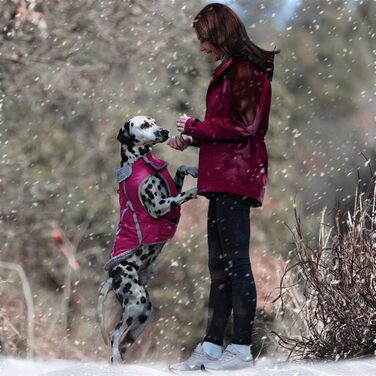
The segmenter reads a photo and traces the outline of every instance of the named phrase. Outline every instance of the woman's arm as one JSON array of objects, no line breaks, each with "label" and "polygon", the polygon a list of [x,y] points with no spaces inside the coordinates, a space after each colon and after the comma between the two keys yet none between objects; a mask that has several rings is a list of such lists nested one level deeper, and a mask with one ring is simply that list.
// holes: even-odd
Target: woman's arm
[{"label": "woman's arm", "polygon": [[186,121],[183,132],[198,139],[235,139],[245,137],[254,136],[258,130],[262,116],[264,107],[268,99],[270,100],[270,82],[262,73],[254,69],[250,63],[246,62],[240,62],[234,68],[229,76],[231,97],[231,110],[228,118],[214,118],[203,121],[191,118]]}]

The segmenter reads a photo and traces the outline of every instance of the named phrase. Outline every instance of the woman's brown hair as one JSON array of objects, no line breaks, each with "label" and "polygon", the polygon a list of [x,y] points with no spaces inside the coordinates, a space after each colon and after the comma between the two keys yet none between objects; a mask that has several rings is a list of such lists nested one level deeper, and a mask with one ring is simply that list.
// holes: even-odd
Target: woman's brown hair
[{"label": "woman's brown hair", "polygon": [[259,47],[251,41],[247,33],[244,25],[240,19],[233,10],[224,4],[216,3],[212,3],[205,6],[194,18],[193,25],[199,38],[209,41],[215,47],[232,57],[246,57],[259,69],[264,73],[271,82],[274,69],[274,56],[279,53],[279,50],[268,51]]}]

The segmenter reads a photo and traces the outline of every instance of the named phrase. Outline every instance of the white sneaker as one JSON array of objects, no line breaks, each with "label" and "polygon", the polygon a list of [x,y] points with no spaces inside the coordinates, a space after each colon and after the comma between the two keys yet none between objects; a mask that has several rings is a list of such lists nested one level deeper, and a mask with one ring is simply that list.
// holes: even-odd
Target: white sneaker
[{"label": "white sneaker", "polygon": [[216,359],[208,355],[202,348],[202,344],[198,344],[197,346],[189,358],[183,362],[172,365],[169,366],[169,370],[174,371],[188,371],[201,370],[206,363],[216,361]]},{"label": "white sneaker", "polygon": [[238,351],[234,345],[230,344],[227,347],[220,358],[212,362],[208,362],[204,364],[205,370],[230,370],[247,368],[253,366],[253,359],[251,354],[247,355],[242,354]]}]

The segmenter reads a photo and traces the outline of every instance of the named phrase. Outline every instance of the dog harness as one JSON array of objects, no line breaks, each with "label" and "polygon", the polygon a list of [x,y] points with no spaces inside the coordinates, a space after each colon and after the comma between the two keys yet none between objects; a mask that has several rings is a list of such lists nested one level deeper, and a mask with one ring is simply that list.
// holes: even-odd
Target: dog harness
[{"label": "dog harness", "polygon": [[104,269],[109,270],[124,259],[128,257],[130,252],[143,245],[147,245],[163,243],[174,236],[180,216],[180,206],[173,209],[168,213],[156,219],[151,216],[144,207],[141,201],[139,192],[144,181],[152,175],[157,173],[159,178],[163,178],[169,190],[170,196],[176,196],[178,193],[173,179],[169,173],[167,167],[167,162],[158,159],[153,154],[149,152],[132,164],[125,164],[117,170],[117,180],[119,188],[120,218],[110,260],[105,264]]}]

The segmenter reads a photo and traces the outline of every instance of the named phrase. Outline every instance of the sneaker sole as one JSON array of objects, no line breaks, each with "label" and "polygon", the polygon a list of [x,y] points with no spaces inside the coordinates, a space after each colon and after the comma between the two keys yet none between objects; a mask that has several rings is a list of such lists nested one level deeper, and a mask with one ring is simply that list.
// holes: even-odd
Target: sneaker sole
[{"label": "sneaker sole", "polygon": [[175,374],[188,375],[192,374],[193,376],[193,374],[197,375],[200,371],[204,371],[205,373],[205,370],[203,369],[199,370],[201,369],[193,370],[185,370],[187,371],[181,370],[173,370],[169,369],[169,372]]}]

